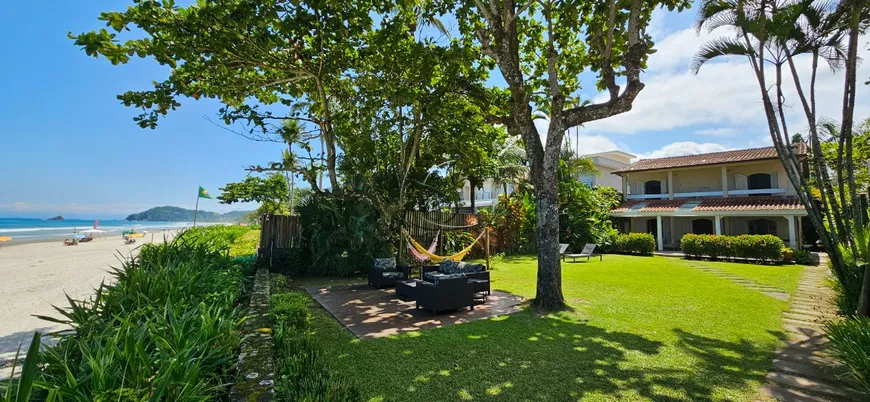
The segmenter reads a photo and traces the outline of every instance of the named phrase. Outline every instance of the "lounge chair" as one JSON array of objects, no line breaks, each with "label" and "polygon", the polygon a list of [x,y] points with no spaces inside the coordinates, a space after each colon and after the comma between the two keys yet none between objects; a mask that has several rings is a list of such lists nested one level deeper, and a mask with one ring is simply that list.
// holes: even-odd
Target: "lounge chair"
[{"label": "lounge chair", "polygon": [[560,247],[559,252],[559,253],[563,260],[564,260],[567,249],[569,246],[569,244],[559,244]]},{"label": "lounge chair", "polygon": [[69,240],[71,239],[65,239],[63,243],[64,245],[68,246],[77,245],[77,241],[75,239]]},{"label": "lounge chair", "polygon": [[600,260],[603,260],[603,254],[595,252],[596,245],[587,243],[579,254],[563,254],[563,260],[565,257],[572,258],[572,262],[575,262],[577,258],[587,257],[587,261],[593,256],[599,256]]}]

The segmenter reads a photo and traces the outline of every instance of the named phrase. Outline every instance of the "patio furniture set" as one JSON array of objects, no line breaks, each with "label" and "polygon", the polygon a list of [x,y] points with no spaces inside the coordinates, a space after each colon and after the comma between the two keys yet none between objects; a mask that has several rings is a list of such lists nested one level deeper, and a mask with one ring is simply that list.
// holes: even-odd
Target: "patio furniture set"
[{"label": "patio furniture set", "polygon": [[395,286],[396,296],[400,298],[415,300],[417,309],[425,309],[436,315],[440,312],[467,307],[473,311],[475,301],[486,302],[487,296],[491,294],[489,273],[482,264],[475,264],[446,260],[437,265],[426,265],[416,268],[403,264],[396,264],[395,258],[380,258],[374,260],[368,275],[368,285],[378,288]]}]

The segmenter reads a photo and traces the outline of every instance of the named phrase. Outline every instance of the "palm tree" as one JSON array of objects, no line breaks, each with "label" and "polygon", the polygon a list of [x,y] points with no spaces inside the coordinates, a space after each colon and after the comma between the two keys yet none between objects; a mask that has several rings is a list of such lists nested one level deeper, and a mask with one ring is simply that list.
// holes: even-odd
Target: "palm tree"
[{"label": "palm tree", "polygon": [[524,147],[518,145],[516,140],[509,139],[505,146],[496,156],[496,164],[495,173],[492,178],[494,186],[501,186],[506,197],[508,193],[508,186],[513,185],[515,191],[525,186],[525,183],[529,183],[528,177],[529,173],[529,168],[526,158],[526,153]]},{"label": "palm tree", "polygon": [[279,130],[278,130],[282,138],[289,148],[283,151],[282,156],[282,161],[286,177],[288,169],[290,172],[288,179],[290,190],[290,214],[293,215],[295,207],[294,203],[295,195],[295,174],[297,163],[297,159],[293,151],[293,144],[301,140],[304,130],[302,124],[296,120],[284,120]]}]

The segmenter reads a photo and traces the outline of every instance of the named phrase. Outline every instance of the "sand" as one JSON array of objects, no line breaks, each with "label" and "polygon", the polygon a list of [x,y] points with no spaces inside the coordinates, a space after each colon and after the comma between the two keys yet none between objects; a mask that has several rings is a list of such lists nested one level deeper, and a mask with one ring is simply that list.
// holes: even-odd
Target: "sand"
[{"label": "sand", "polygon": [[73,246],[64,246],[61,241],[5,245],[0,248],[0,323],[0,378],[8,377],[10,369],[9,365],[20,343],[26,350],[34,331],[49,332],[65,329],[64,325],[44,321],[32,315],[60,316],[51,306],[68,307],[65,294],[77,300],[90,298],[103,279],[110,281],[109,269],[120,265],[119,256],[135,255],[139,246],[152,241],[163,241],[164,233],[171,238],[177,231],[168,230],[147,234],[133,245],[125,245],[119,233],[96,238],[94,241]]}]

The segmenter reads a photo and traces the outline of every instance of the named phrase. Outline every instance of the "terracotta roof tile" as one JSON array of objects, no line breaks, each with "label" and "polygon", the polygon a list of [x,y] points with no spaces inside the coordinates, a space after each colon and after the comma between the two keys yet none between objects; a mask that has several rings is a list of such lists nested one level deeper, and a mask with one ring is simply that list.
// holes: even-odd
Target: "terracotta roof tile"
[{"label": "terracotta roof tile", "polygon": [[[694,207],[691,211],[702,212],[720,212],[774,210],[799,210],[804,208],[796,197],[774,196],[747,196],[743,197],[713,198],[700,200],[698,205]],[[633,212],[674,212],[690,200],[684,199],[676,199],[674,200],[630,200],[611,210],[612,213],[621,213],[637,207]]]},{"label": "terracotta roof tile", "polygon": [[793,210],[804,209],[799,200],[795,197],[773,196],[757,196],[753,197],[732,197],[717,199],[704,200],[692,210],[696,211],[747,211],[770,210]]},{"label": "terracotta roof tile", "polygon": [[[615,174],[643,171],[674,168],[739,162],[759,160],[778,159],[775,147],[769,147],[737,150],[693,155],[650,159],[643,159],[623,168],[614,171]],[[803,144],[796,144],[795,149],[799,156],[806,156],[806,146]]]}]

